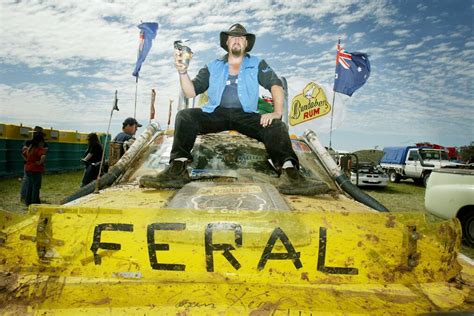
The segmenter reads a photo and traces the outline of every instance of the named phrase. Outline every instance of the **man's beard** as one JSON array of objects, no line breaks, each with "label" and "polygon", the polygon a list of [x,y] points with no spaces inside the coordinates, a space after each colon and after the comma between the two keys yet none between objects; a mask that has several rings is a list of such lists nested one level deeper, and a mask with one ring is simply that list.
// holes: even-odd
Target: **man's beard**
[{"label": "man's beard", "polygon": [[243,55],[244,53],[244,52],[241,46],[238,49],[237,46],[233,46],[231,50],[231,54],[235,57],[239,57]]}]

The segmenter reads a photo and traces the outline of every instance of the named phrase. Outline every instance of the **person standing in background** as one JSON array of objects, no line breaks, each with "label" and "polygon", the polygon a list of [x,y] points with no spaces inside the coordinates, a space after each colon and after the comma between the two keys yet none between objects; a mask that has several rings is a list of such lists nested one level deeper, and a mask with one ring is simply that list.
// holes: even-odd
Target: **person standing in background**
[{"label": "person standing in background", "polygon": [[136,121],[137,120],[131,117],[127,117],[122,124],[122,132],[116,135],[112,142],[114,142],[122,144],[120,155],[121,158],[127,149],[132,145],[135,139],[134,136],[136,132],[139,127],[142,127],[142,125]]},{"label": "person standing in background", "polygon": [[[33,138],[24,142],[22,149],[22,153],[27,149],[28,149],[32,142],[34,137],[37,134],[41,134],[44,138],[45,134],[43,131],[43,128],[39,126],[35,126],[32,132],[30,133],[33,133],[32,137]],[[21,188],[20,195],[20,201],[25,202],[27,191],[27,187],[28,185],[27,181],[26,172],[24,169],[24,175],[23,175]],[[45,141],[43,147],[47,152],[48,148],[48,145]],[[25,165],[26,163],[26,158],[23,156],[25,159]]]},{"label": "person standing in background", "polygon": [[85,153],[85,157],[81,161],[86,164],[84,175],[82,180],[81,187],[86,185],[96,179],[99,173],[101,160],[103,153],[103,149],[99,139],[96,133],[89,133],[87,137],[88,143],[88,147]]},{"label": "person standing in background", "polygon": [[31,204],[40,204],[40,192],[42,181],[42,175],[45,170],[46,150],[44,146],[45,142],[43,133],[35,133],[28,148],[25,148],[22,153],[26,161],[25,167],[26,181],[27,182],[26,189],[25,203],[28,207]]}]

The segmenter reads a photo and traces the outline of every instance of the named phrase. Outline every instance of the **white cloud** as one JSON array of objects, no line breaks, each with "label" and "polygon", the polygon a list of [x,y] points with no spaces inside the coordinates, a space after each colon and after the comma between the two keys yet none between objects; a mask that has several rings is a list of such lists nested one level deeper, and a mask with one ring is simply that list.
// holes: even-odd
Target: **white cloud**
[{"label": "white cloud", "polygon": [[401,29],[397,30],[393,31],[393,32],[396,36],[403,37],[407,37],[411,35],[412,31],[407,29]]},{"label": "white cloud", "polygon": [[406,45],[405,49],[407,50],[411,50],[416,49],[422,46],[423,46],[423,42],[418,42],[420,43]]},{"label": "white cloud", "polygon": [[421,4],[421,3],[417,5],[416,8],[421,11],[427,11],[425,10],[429,7],[424,4]]},{"label": "white cloud", "polygon": [[396,46],[401,45],[402,42],[397,40],[393,40],[388,42],[385,44],[388,46]]},{"label": "white cloud", "polygon": [[439,23],[443,21],[437,16],[429,16],[424,19],[428,20],[429,23]]}]

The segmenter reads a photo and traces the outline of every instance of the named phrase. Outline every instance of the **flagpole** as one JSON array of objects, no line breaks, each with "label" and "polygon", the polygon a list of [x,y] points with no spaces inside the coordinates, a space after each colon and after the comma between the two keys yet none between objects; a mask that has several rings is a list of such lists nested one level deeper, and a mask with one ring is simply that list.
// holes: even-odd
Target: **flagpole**
[{"label": "flagpole", "polygon": [[331,114],[330,131],[329,149],[330,150],[332,150],[332,133],[333,117],[335,106],[335,95],[336,93],[334,89],[333,92],[332,109]]},{"label": "flagpole", "polygon": [[138,83],[138,79],[139,77],[137,73],[136,80],[136,84],[135,95],[134,110],[134,119],[136,119],[136,115],[137,99],[137,95]]},{"label": "flagpole", "polygon": [[98,174],[96,180],[96,185],[94,193],[98,193],[99,191],[99,187],[100,177],[102,169],[102,167],[104,163],[106,148],[107,148],[108,138],[110,130],[111,121],[114,109],[118,110],[118,106],[117,89],[115,92],[115,96],[113,106],[110,114],[107,131],[104,144],[102,156]]},{"label": "flagpole", "polygon": [[[332,131],[333,119],[335,104],[335,88],[333,88],[333,93],[332,108],[331,113],[330,132],[330,136],[329,145],[329,149],[332,150]],[[340,48],[340,42],[341,38],[339,35],[338,40],[337,48],[336,61],[336,70],[337,68],[338,60]]]},{"label": "flagpole", "polygon": [[169,101],[169,109],[167,126],[167,130],[169,130],[169,127],[171,122],[171,118],[172,106],[173,101],[171,98]]},{"label": "flagpole", "polygon": [[155,105],[154,107],[155,101],[156,93],[154,89],[152,89],[151,96],[150,114],[149,124],[151,124],[152,119],[156,118],[155,117]]},{"label": "flagpole", "polygon": [[[333,90],[332,110],[331,113],[330,132],[329,149],[332,150],[332,134],[333,118],[335,106],[335,99],[336,89],[334,85]],[[338,36],[337,50],[336,59],[336,69],[335,80],[337,76],[337,66],[339,62],[339,55],[341,48],[340,44],[341,38],[341,36]]]}]

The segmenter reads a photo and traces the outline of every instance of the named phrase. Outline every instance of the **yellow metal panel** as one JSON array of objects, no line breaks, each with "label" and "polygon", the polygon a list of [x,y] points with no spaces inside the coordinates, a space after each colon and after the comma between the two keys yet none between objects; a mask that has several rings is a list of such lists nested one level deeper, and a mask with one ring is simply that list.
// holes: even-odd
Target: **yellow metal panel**
[{"label": "yellow metal panel", "polygon": [[360,313],[383,314],[390,310],[403,315],[454,309],[468,310],[467,302],[473,285],[451,284],[447,281],[458,275],[461,268],[454,257],[460,246],[458,221],[429,224],[420,213],[385,214],[381,213],[340,211],[262,211],[194,210],[151,208],[115,208],[76,206],[41,206],[32,206],[29,219],[4,229],[5,242],[0,248],[0,271],[8,274],[10,292],[0,292],[9,312],[47,313],[52,315],[100,313],[111,314],[155,313],[162,314],[190,313],[197,314],[248,314],[252,313],[294,315],[317,313]]},{"label": "yellow metal panel", "polygon": [[[3,252],[6,258],[3,267],[10,271],[32,271],[41,273],[45,268],[48,274],[61,276],[74,274],[86,277],[127,278],[127,273],[138,273],[140,280],[147,280],[216,281],[261,283],[270,281],[274,284],[349,283],[401,283],[405,284],[431,282],[455,276],[461,268],[453,257],[454,252],[444,251],[446,247],[453,249],[460,247],[458,241],[451,239],[459,228],[453,221],[427,225],[420,213],[388,214],[317,212],[201,211],[158,209],[113,209],[77,207],[48,207],[42,206],[38,208],[40,225],[8,235],[8,241],[17,243],[29,236],[36,236],[36,242],[23,242],[21,248]],[[411,232],[409,227],[415,227],[419,238],[410,248],[409,241]],[[159,262],[171,264],[160,268]],[[107,245],[102,247],[102,243],[110,243],[114,246]],[[168,246],[153,246],[162,243]],[[156,252],[149,247],[158,247]],[[170,248],[165,251],[159,247]],[[44,255],[39,258],[39,251]],[[228,252],[228,257],[221,255]]]},{"label": "yellow metal panel", "polygon": [[32,128],[27,126],[11,124],[3,124],[4,128],[3,135],[0,136],[0,137],[4,139],[19,140],[26,140],[31,138],[32,134],[31,135]]},{"label": "yellow metal panel", "polygon": [[44,133],[46,134],[45,139],[49,142],[58,142],[59,140],[59,130],[56,130],[51,128],[49,129],[44,129]]},{"label": "yellow metal panel", "polygon": [[87,139],[88,133],[79,133],[77,134],[78,140],[78,142],[82,144],[86,144],[88,143]]},{"label": "yellow metal panel", "polygon": [[73,201],[73,205],[78,203],[82,206],[93,207],[115,207],[119,205],[124,208],[140,206],[146,207],[159,208],[163,207],[176,192],[172,190],[165,190],[161,191],[144,189],[139,189],[138,186],[130,185],[122,185],[120,186],[116,186],[103,190],[98,194],[91,194],[84,197],[77,201]]},{"label": "yellow metal panel", "polygon": [[64,143],[77,143],[79,138],[80,141],[80,134],[76,131],[70,131],[60,130],[59,133],[59,142]]}]

